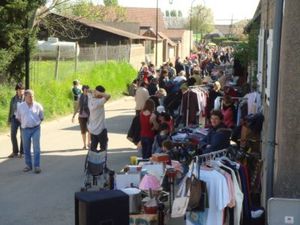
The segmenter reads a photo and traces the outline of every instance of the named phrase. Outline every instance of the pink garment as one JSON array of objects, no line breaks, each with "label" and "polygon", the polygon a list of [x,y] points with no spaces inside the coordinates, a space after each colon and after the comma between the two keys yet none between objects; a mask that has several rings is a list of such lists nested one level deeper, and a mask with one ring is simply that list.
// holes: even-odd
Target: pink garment
[{"label": "pink garment", "polygon": [[225,125],[229,128],[233,127],[234,126],[235,126],[234,120],[233,109],[232,111],[231,107],[226,108],[228,109],[222,109],[222,112],[224,119],[223,121]]}]

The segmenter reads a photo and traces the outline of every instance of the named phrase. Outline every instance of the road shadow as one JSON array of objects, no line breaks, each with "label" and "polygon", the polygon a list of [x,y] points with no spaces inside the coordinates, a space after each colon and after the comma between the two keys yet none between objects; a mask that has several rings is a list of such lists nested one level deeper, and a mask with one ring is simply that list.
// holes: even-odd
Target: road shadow
[{"label": "road shadow", "polygon": [[[108,131],[108,133],[123,134],[127,134],[129,128],[131,123],[134,116],[130,115],[123,115],[119,116],[116,116],[108,118],[105,120]],[[61,130],[70,131],[80,131],[80,127],[79,125],[75,125],[75,126],[66,127],[61,129]]]},{"label": "road shadow", "polygon": [[79,124],[74,126],[62,128],[61,130],[70,131],[78,131],[76,130],[80,131],[80,127]]},{"label": "road shadow", "polygon": [[122,116],[117,116],[106,119],[106,123],[108,131],[108,133],[125,134],[127,134],[129,128],[132,121],[133,117],[132,115],[120,115]]}]

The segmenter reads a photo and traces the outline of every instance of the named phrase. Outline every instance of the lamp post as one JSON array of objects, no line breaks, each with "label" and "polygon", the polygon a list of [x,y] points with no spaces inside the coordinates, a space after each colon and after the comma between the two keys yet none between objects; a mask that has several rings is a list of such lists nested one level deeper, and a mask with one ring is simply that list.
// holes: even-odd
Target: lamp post
[{"label": "lamp post", "polygon": [[191,53],[192,47],[192,10],[193,4],[195,1],[196,0],[192,0],[190,10],[190,43],[189,48],[190,46],[189,50]]}]

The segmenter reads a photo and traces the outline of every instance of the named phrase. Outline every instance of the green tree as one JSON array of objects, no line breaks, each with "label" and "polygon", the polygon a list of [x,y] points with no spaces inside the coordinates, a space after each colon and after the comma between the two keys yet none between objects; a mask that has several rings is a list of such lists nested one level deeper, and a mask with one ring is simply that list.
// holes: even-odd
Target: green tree
[{"label": "green tree", "polygon": [[[90,0],[78,0],[78,1],[70,5],[70,3],[66,4],[62,4],[55,8],[56,12],[57,12],[62,15],[82,17],[93,21],[102,21],[117,22],[124,21],[126,18],[126,14],[125,9],[118,5],[118,1],[116,0],[114,1],[112,0],[105,2],[105,6],[101,5],[97,5],[93,4]],[[51,21],[48,22],[51,23]]]},{"label": "green tree", "polygon": [[46,0],[8,0],[6,1],[1,1],[0,6],[0,72],[0,78],[2,82],[14,80],[19,81],[23,79],[24,75],[24,68],[25,56],[24,58],[25,40],[28,38],[30,42],[30,46],[33,47],[36,31],[34,26],[38,9],[46,3]]},{"label": "green tree", "polygon": [[249,22],[249,20],[242,20],[238,22],[237,22],[232,25],[231,32],[232,36],[233,36],[239,39],[240,40],[245,40],[247,39],[247,35],[245,34],[244,29]]},{"label": "green tree", "polygon": [[170,16],[173,17],[177,17],[177,11],[175,10],[171,10],[170,12]]},{"label": "green tree", "polygon": [[167,17],[171,16],[170,15],[170,14],[169,10],[166,10],[165,15]]},{"label": "green tree", "polygon": [[105,6],[118,6],[118,0],[105,0],[103,1]]},{"label": "green tree", "polygon": [[213,13],[211,9],[206,7],[202,5],[198,5],[192,8],[190,16],[189,21],[186,25],[186,28],[189,29],[190,27],[190,25],[192,25],[192,29],[194,33],[198,34],[199,32],[201,35],[201,37],[206,34],[211,32],[214,28],[213,29],[214,20]]},{"label": "green tree", "polygon": [[179,17],[183,17],[182,11],[180,10],[178,10],[177,15]]}]

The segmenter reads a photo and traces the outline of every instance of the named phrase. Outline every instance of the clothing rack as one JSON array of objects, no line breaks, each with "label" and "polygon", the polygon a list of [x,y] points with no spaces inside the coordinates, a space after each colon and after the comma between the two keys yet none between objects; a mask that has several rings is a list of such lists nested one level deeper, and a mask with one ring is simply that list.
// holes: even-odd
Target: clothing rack
[{"label": "clothing rack", "polygon": [[228,149],[223,149],[221,150],[212,152],[200,155],[195,156],[196,160],[198,161],[200,159],[206,159],[210,158],[208,159],[215,158],[217,156],[222,156],[227,154],[228,153]]},{"label": "clothing rack", "polygon": [[[231,97],[232,100],[240,100],[238,101],[248,100],[248,98],[242,97]],[[220,99],[223,99],[224,97],[225,96],[220,96]]]},{"label": "clothing rack", "polygon": [[[185,123],[186,127],[188,127],[189,113],[189,106],[190,108],[189,103],[189,94],[188,92],[187,106],[186,119]],[[204,87],[208,87],[206,84],[202,85],[204,84],[200,85],[188,86],[188,90],[191,91],[189,90],[198,88],[203,89],[201,90],[206,91],[208,90],[204,89]]]}]

